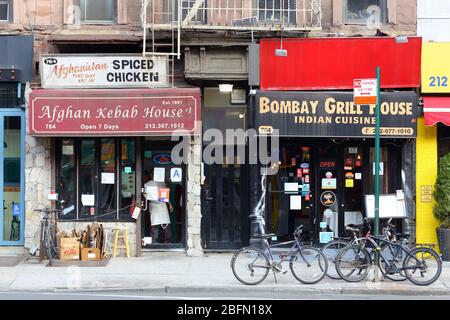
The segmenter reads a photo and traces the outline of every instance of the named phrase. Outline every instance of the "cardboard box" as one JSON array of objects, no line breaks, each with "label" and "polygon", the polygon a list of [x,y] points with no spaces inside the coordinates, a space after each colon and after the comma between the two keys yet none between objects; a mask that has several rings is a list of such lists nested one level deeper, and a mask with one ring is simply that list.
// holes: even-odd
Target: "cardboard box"
[{"label": "cardboard box", "polygon": [[100,249],[96,248],[82,248],[81,251],[81,260],[84,261],[97,261],[101,259],[100,254]]},{"label": "cardboard box", "polygon": [[61,239],[60,237],[60,260],[80,260],[80,241],[78,238],[74,237],[66,238],[62,237]]}]

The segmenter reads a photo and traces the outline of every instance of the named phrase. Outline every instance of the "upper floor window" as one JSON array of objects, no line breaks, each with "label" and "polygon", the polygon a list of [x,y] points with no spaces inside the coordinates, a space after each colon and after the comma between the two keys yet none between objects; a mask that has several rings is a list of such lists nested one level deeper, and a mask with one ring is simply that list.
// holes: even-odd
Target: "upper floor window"
[{"label": "upper floor window", "polygon": [[258,20],[263,21],[279,24],[283,22],[286,24],[291,23],[295,24],[296,18],[296,0],[258,0]]},{"label": "upper floor window", "polygon": [[0,0],[0,22],[9,22],[11,21],[12,5],[12,0]]},{"label": "upper floor window", "polygon": [[344,15],[346,24],[361,24],[365,25],[374,24],[382,24],[386,23],[387,15],[387,0],[345,0],[345,11]]},{"label": "upper floor window", "polygon": [[116,0],[80,0],[81,21],[85,23],[111,23],[115,22],[116,12]]}]

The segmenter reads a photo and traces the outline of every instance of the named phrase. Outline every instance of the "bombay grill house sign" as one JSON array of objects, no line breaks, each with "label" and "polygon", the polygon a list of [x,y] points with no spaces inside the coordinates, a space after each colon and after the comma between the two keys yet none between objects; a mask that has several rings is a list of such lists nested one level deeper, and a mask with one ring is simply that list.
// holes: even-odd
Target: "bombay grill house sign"
[{"label": "bombay grill house sign", "polygon": [[30,100],[29,112],[30,116],[29,127],[29,133],[33,136],[109,136],[113,135],[130,136],[153,135],[169,135],[175,131],[183,131],[179,134],[198,134],[200,117],[200,91],[196,88],[178,88],[176,89],[132,89],[110,90],[93,89],[89,90],[33,90],[30,95]]},{"label": "bombay grill house sign", "polygon": [[[256,102],[255,124],[260,134],[272,134],[274,129],[278,129],[281,136],[328,137],[360,137],[364,138],[374,136],[376,120],[375,105],[357,105],[353,103],[353,92],[329,92],[263,91],[258,91],[255,96]],[[380,117],[380,131],[381,137],[389,138],[415,138],[417,134],[417,95],[413,92],[381,92]]]}]

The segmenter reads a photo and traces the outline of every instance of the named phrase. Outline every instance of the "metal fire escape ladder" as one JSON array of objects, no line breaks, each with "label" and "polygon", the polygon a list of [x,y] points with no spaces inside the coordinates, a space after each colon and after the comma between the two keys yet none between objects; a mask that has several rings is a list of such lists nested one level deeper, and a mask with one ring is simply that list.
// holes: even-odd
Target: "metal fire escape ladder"
[{"label": "metal fire escape ladder", "polygon": [[[181,55],[180,41],[181,33],[181,23],[179,18],[182,14],[182,10],[181,5],[177,5],[180,0],[142,0],[141,18],[143,33],[143,56],[150,55],[161,55],[176,56],[178,60]],[[168,47],[167,42],[162,41],[158,38],[155,38],[155,32],[163,30],[171,32],[172,48],[171,52],[164,52],[158,51],[159,48],[164,46]],[[155,2],[167,4],[157,11]],[[148,47],[151,47],[151,51],[148,51]]]},{"label": "metal fire escape ladder", "polygon": [[174,81],[175,59],[180,59],[181,55],[180,39],[181,35],[181,26],[180,19],[182,10],[181,5],[177,5],[180,0],[142,0],[141,14],[141,18],[143,34],[143,49],[142,53],[143,57],[162,56],[166,56],[168,61],[168,71],[167,78],[173,87]]}]

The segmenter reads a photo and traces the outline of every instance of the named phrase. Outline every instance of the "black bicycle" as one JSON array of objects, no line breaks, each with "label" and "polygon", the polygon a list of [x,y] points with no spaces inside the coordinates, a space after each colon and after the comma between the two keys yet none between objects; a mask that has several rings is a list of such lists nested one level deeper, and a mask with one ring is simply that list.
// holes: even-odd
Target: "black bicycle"
[{"label": "black bicycle", "polygon": [[44,213],[44,215],[41,221],[41,241],[43,242],[43,246],[45,256],[49,259],[49,265],[52,265],[53,260],[57,255],[57,248],[56,229],[54,225],[51,220],[51,214],[55,213],[57,214],[60,210],[54,209],[44,208],[46,209],[36,209],[33,211]]},{"label": "black bicycle", "polygon": [[[352,244],[357,245],[363,238],[361,236],[372,230],[367,218],[364,218],[363,224],[359,225],[348,225],[345,227],[348,237],[336,237],[329,241],[322,247],[322,251],[326,256],[329,267],[327,272],[327,276],[332,279],[342,279],[337,272],[335,266],[336,258],[340,250]],[[385,240],[398,241],[405,245],[405,241],[409,240],[409,234],[395,233],[395,226],[391,223],[392,219],[389,219],[383,229],[383,237]],[[382,244],[381,249],[385,256],[392,260],[396,259],[398,263],[403,260],[404,256],[400,250],[397,254],[398,247],[394,247],[386,244]],[[393,281],[403,281],[407,279],[403,272],[396,274],[385,274],[385,277]],[[370,250],[371,255],[373,260],[374,251]],[[405,246],[405,250],[410,248]]]},{"label": "black bicycle", "polygon": [[[340,250],[336,258],[336,270],[340,277],[349,282],[358,282],[366,278],[373,261],[370,252],[369,254],[370,247],[379,254],[378,265],[383,275],[389,278],[396,274],[404,275],[408,280],[417,285],[428,285],[436,281],[439,277],[442,271],[442,261],[439,255],[430,247],[421,246],[411,249],[402,243],[385,239],[384,237],[374,236],[368,232],[364,238],[361,238],[359,244],[351,244]],[[388,251],[382,249],[382,246],[389,248]]]},{"label": "black bicycle", "polygon": [[[272,270],[276,282],[276,273],[281,272],[285,273],[288,271],[283,271],[282,266],[283,262],[289,260],[290,269],[294,277],[299,281],[305,284],[313,284],[319,282],[325,277],[328,266],[327,261],[323,253],[318,249],[308,245],[308,246],[303,245],[300,240],[302,231],[302,226],[298,226],[294,232],[294,240],[272,245],[270,245],[268,239],[275,236],[275,234],[264,234],[260,235],[264,249],[253,247],[244,247],[237,251],[232,257],[230,266],[235,277],[241,282],[247,285],[255,285],[260,283],[265,280],[270,270]],[[283,246],[293,244],[288,253],[281,255],[279,261],[275,261],[271,248]]]}]

